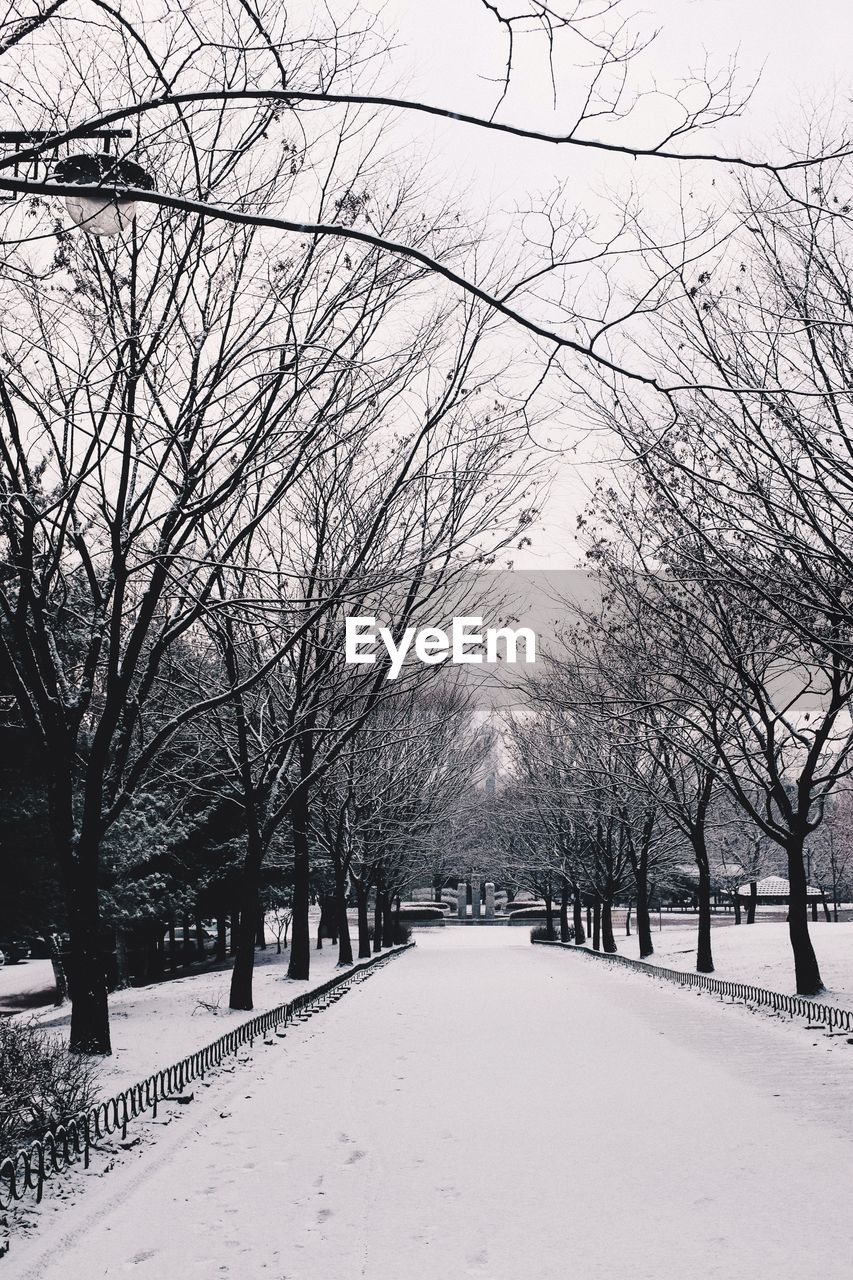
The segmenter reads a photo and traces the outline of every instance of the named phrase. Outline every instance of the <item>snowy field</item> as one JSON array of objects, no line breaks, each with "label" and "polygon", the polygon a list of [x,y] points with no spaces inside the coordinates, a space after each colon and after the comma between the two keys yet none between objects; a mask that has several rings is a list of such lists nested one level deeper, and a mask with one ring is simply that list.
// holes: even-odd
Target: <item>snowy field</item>
[{"label": "snowy field", "polygon": [[554,1280],[565,1275],[633,1280],[805,1280],[847,1280],[851,1273],[848,1190],[853,1182],[853,1133],[839,1121],[853,1102],[853,1049],[845,1041],[691,992],[651,983],[640,975],[573,960],[558,950],[532,947],[521,930],[447,930],[419,932],[418,946],[274,1047],[257,1046],[244,1066],[209,1083],[155,1138],[121,1154],[108,1177],[93,1171],[76,1203],[45,1202],[40,1231],[13,1242],[8,1259],[17,1280],[88,1280],[101,1277],[305,1280],[392,1275],[397,1280]]},{"label": "snowy field", "polygon": [[[716,977],[739,981],[786,993],[795,992],[793,964],[787,926],[784,922],[757,922],[753,925],[715,929],[711,935]],[[820,1000],[840,1007],[853,1008],[853,923],[829,923],[822,921],[808,926],[827,990]],[[654,955],[647,962],[679,970],[695,970],[696,930],[694,926],[653,930]],[[616,933],[618,952],[632,958],[639,958],[638,940],[635,931],[630,939]]]}]

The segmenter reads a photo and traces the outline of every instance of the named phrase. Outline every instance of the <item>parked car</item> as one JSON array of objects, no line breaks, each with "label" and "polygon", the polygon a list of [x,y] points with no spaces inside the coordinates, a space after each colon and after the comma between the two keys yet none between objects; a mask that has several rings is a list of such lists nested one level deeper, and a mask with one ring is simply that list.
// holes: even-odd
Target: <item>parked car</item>
[{"label": "parked car", "polygon": [[31,945],[28,940],[20,938],[4,939],[0,943],[0,951],[4,956],[4,962],[10,964],[16,964],[23,960],[29,959],[31,954]]},{"label": "parked car", "polygon": [[[176,951],[180,954],[188,954],[193,957],[196,953],[198,946],[197,930],[193,927],[186,931],[182,925],[174,929]],[[203,925],[202,931],[205,953],[211,954],[215,946],[217,938],[216,931],[207,925]],[[167,928],[164,932],[164,948],[168,954],[170,948],[170,936]]]}]

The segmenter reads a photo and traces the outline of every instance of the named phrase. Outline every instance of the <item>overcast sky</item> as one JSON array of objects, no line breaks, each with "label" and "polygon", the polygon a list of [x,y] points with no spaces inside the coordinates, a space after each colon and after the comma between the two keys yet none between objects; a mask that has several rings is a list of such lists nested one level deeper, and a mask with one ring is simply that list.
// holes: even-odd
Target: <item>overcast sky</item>
[{"label": "overcast sky", "polygon": [[[802,140],[804,118],[833,116],[840,125],[850,117],[850,52],[853,47],[853,4],[845,0],[654,0],[622,11],[635,13],[638,30],[661,30],[656,42],[638,65],[638,79],[667,91],[708,61],[712,67],[723,67],[734,57],[743,88],[758,79],[758,85],[742,117],[688,142],[690,149],[715,149],[754,156],[784,154],[787,139],[795,146]],[[621,192],[636,184],[652,208],[658,201],[662,211],[676,177],[673,167],[655,160],[637,161],[499,137],[459,124],[420,118],[401,125],[400,138],[418,156],[428,157],[437,181],[460,193],[470,211],[513,210],[559,185],[581,206],[597,212],[605,207],[608,190]],[[385,30],[397,32],[398,47],[390,75],[410,96],[466,112],[489,115],[497,97],[494,80],[501,72],[505,46],[500,30],[478,0],[388,0],[381,8]],[[572,98],[583,76],[567,57],[557,62],[559,100],[554,111],[543,42],[527,44],[498,118],[557,131],[571,119]],[[572,454],[555,465],[553,487],[531,549],[518,557],[519,567],[555,568],[576,563],[575,516],[583,501],[591,467]],[[625,134],[641,144],[650,140],[670,109],[663,95],[648,98]],[[689,183],[708,184],[709,166],[688,167]]]}]

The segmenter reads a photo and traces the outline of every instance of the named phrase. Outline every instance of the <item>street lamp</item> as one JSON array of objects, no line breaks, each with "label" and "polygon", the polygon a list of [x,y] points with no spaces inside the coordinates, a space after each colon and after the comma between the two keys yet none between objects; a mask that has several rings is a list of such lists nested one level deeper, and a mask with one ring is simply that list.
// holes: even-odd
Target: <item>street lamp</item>
[{"label": "street lamp", "polygon": [[[103,194],[83,193],[70,193],[65,197],[67,208],[73,223],[89,234],[101,237],[117,235],[129,227],[135,212],[135,200],[119,193],[119,189],[153,190],[155,184],[151,177],[140,165],[124,157],[110,155],[112,140],[132,136],[129,130],[94,130],[77,132],[75,138],[100,141],[104,147],[101,152],[71,154],[56,161],[49,176],[54,181],[63,185],[104,188]],[[55,133],[39,130],[0,131],[0,146],[13,145],[16,153],[25,152],[19,161],[16,157],[13,172],[17,177],[21,166],[31,171],[30,177],[35,179],[42,155],[26,154],[35,144],[44,143],[49,149]]]},{"label": "street lamp", "polygon": [[[64,157],[56,163],[51,176],[53,180],[64,185],[76,184],[88,187],[106,187],[104,196],[88,194],[68,194],[65,198],[67,208],[72,221],[87,233],[99,237],[115,236],[129,227],[135,214],[135,200],[118,193],[118,188],[154,189],[153,179],[139,164],[122,157],[114,157],[106,153],[80,153]],[[109,187],[114,188],[113,194],[109,193]]]}]

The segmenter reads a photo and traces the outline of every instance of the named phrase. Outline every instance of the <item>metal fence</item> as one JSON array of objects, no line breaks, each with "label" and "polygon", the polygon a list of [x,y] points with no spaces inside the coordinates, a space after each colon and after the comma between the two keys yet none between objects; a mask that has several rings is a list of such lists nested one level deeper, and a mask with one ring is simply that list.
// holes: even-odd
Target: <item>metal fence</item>
[{"label": "metal fence", "polygon": [[685,986],[706,990],[724,997],[770,1008],[774,1011],[808,1019],[810,1025],[825,1027],[834,1032],[853,1032],[853,1011],[830,1006],[803,996],[780,993],[748,984],[713,977],[705,974],[668,969],[612,953],[598,952],[582,946],[543,939],[533,939],[534,945],[554,946],[635,970]]},{"label": "metal fence", "polygon": [[33,1193],[37,1202],[41,1201],[45,1183],[81,1159],[85,1168],[89,1165],[91,1148],[100,1140],[120,1131],[124,1141],[130,1121],[149,1111],[156,1117],[159,1103],[179,1095],[193,1080],[204,1079],[206,1073],[247,1044],[251,1047],[256,1038],[285,1034],[288,1023],[306,1019],[340,999],[353,983],[360,983],[390,960],[416,945],[410,942],[374,956],[312,990],[299,994],[291,1000],[240,1024],[215,1041],[110,1098],[100,1101],[88,1111],[66,1119],[52,1127],[38,1139],[0,1162],[0,1212]]}]

